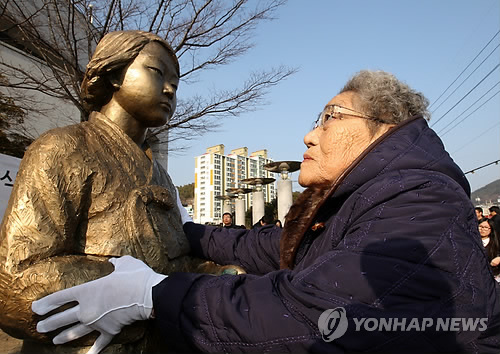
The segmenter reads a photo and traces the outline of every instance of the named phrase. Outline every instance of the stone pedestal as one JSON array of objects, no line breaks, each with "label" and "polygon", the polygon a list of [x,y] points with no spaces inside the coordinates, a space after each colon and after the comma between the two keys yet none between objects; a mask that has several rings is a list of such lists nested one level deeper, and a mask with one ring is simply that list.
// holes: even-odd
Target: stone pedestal
[{"label": "stone pedestal", "polygon": [[292,194],[292,180],[288,179],[282,179],[277,181],[278,197],[278,217],[283,226],[285,222],[285,216],[288,212],[291,205],[293,201]]},{"label": "stone pedestal", "polygon": [[238,197],[235,202],[235,224],[238,225],[245,225],[245,202],[243,198],[239,197]]},{"label": "stone pedestal", "polygon": [[226,200],[223,205],[223,213],[231,213],[232,215],[232,208],[230,202],[230,200]]},{"label": "stone pedestal", "polygon": [[277,161],[265,165],[264,168],[268,171],[281,174],[281,180],[278,181],[277,186],[278,191],[277,195],[278,205],[278,217],[283,226],[285,223],[285,217],[289,210],[293,202],[292,181],[289,177],[289,173],[299,170],[301,163],[298,161]]},{"label": "stone pedestal", "polygon": [[265,213],[264,196],[264,192],[261,190],[255,190],[252,194],[252,223],[254,224],[260,220],[264,215]]}]

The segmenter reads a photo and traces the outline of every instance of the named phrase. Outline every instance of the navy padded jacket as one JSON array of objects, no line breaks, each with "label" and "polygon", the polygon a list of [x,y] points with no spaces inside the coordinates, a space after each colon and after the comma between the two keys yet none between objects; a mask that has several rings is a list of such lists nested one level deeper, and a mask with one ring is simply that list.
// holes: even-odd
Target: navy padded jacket
[{"label": "navy padded jacket", "polygon": [[[482,244],[466,178],[445,150],[441,141],[424,119],[418,118],[398,126],[371,150],[349,173],[317,214],[326,221],[323,229],[306,233],[298,250],[293,269],[279,269],[279,245],[281,229],[271,226],[249,230],[226,229],[189,223],[184,225],[193,253],[221,264],[238,264],[250,274],[217,276],[185,273],[173,273],[153,289],[153,296],[157,327],[170,346],[207,352],[388,352],[407,353],[455,352],[496,353],[500,352],[500,295],[495,285]],[[487,329],[471,331],[437,331],[435,325],[424,330],[397,331],[356,329],[354,318],[406,318],[409,324],[411,319],[442,318],[486,319]],[[318,328],[318,319],[322,311],[343,306],[349,321],[345,335],[330,342],[324,341]]]}]

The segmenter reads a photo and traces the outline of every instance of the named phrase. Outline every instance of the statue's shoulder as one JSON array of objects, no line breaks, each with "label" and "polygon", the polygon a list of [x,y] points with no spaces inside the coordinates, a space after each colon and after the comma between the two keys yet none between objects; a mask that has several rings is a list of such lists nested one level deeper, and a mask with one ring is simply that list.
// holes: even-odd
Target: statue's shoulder
[{"label": "statue's shoulder", "polygon": [[65,154],[70,154],[81,149],[83,144],[85,144],[88,127],[89,122],[80,123],[56,128],[49,130],[38,137],[28,148],[27,152],[39,151],[38,152],[58,151]]},{"label": "statue's shoulder", "polygon": [[52,129],[39,136],[28,148],[21,163],[23,165],[27,164],[32,165],[34,164],[38,166],[43,165],[58,165],[66,159],[76,157],[86,153],[87,139],[88,122],[81,123]]}]

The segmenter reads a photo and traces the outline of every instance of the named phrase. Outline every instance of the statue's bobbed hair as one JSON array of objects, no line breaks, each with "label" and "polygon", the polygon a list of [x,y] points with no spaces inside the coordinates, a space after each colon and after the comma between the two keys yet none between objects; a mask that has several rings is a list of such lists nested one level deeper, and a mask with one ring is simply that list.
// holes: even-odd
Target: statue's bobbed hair
[{"label": "statue's bobbed hair", "polygon": [[120,75],[122,69],[134,60],[139,54],[142,49],[150,42],[157,42],[164,46],[171,56],[175,64],[178,76],[180,76],[179,64],[175,53],[168,42],[153,33],[142,31],[117,31],[106,34],[98,44],[92,58],[88,64],[86,70],[81,86],[81,93],[84,103],[85,108],[88,112],[95,111],[99,111],[112,97],[114,90],[110,80],[113,75]]}]

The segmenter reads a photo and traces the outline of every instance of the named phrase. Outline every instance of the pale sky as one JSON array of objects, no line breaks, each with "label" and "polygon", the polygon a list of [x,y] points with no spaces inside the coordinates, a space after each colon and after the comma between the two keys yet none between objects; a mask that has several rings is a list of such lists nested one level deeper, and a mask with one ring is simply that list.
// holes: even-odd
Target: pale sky
[{"label": "pale sky", "polygon": [[[272,89],[267,98],[267,103],[254,112],[226,120],[220,131],[209,134],[190,142],[191,148],[181,155],[170,155],[168,170],[176,186],[194,182],[194,157],[203,154],[208,146],[224,144],[227,152],[246,145],[250,152],[267,148],[270,159],[301,161],[305,149],[303,138],[324,106],[353,74],[362,69],[384,70],[392,73],[412,87],[422,92],[431,101],[431,127],[437,131],[455,162],[466,172],[500,158],[500,47],[500,0],[421,0],[417,1],[387,0],[316,1],[290,0],[277,14],[278,19],[259,26],[254,39],[255,47],[235,63],[201,75],[199,84],[189,86],[181,83],[178,92],[179,98],[200,94],[213,88],[232,88],[239,80],[244,81],[252,70],[267,69],[281,65],[298,68],[299,72]],[[472,191],[500,178],[500,163],[467,175]],[[455,83],[443,96],[444,91],[458,77]],[[296,181],[299,175],[296,171],[291,178]],[[295,182],[293,190],[302,190]],[[469,67],[459,78],[459,74],[472,62]]]}]

